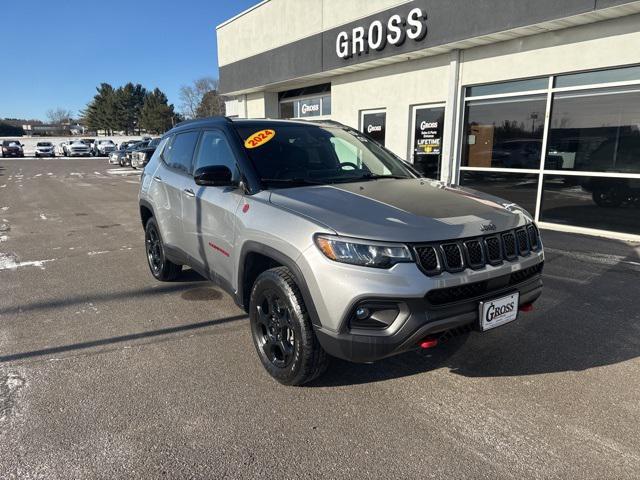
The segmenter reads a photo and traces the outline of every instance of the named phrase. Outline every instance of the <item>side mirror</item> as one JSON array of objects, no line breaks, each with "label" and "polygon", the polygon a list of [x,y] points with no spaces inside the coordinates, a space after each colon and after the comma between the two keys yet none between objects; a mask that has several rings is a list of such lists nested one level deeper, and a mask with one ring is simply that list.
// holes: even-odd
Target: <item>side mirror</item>
[{"label": "side mirror", "polygon": [[196,184],[202,186],[231,186],[236,184],[232,179],[233,175],[231,170],[227,166],[219,165],[214,166],[208,166],[200,168],[194,173],[194,179]]}]

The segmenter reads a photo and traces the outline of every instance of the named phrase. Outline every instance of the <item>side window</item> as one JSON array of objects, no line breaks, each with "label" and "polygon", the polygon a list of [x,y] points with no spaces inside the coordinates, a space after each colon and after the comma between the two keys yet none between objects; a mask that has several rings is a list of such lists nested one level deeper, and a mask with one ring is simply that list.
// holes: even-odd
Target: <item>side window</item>
[{"label": "side window", "polygon": [[230,147],[226,138],[221,132],[213,130],[209,130],[203,132],[198,151],[196,155],[194,171],[202,167],[206,166],[223,165],[228,167],[232,171],[234,181],[238,176],[238,171],[234,154]]},{"label": "side window", "polygon": [[198,131],[176,134],[167,144],[162,153],[162,158],[168,167],[190,174],[191,172],[191,165],[193,154],[199,135]]},{"label": "side window", "polygon": [[164,137],[159,143],[152,157],[152,160],[155,161],[157,157],[159,157],[164,161],[165,155],[164,157],[165,151],[165,149],[172,138],[173,137]]}]

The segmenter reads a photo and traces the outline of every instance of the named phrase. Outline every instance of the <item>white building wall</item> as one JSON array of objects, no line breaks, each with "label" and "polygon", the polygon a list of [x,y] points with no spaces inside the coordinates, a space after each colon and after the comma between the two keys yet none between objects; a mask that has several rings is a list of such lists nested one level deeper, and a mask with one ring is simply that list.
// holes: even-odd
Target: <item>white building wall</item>
[{"label": "white building wall", "polygon": [[[323,31],[393,7],[408,2],[407,0],[270,0],[230,21],[222,24],[217,28],[218,48],[218,65],[223,66],[246,58],[313,35]],[[250,42],[237,41],[246,38],[260,39],[260,41]]]},{"label": "white building wall", "polygon": [[640,63],[640,14],[527,37],[462,51],[461,78],[461,85],[478,84],[586,70]]},{"label": "white building wall", "polygon": [[362,110],[386,108],[386,146],[402,158],[407,158],[409,147],[409,139],[410,109],[411,105],[445,103],[447,98],[449,75],[449,54],[437,56],[353,73],[332,78],[332,119],[356,128],[359,128],[359,114]]}]

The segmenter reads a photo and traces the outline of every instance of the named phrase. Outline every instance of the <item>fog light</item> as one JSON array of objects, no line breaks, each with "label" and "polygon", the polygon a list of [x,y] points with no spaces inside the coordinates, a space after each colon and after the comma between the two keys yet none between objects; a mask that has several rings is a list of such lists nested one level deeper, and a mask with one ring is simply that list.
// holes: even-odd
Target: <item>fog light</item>
[{"label": "fog light", "polygon": [[379,330],[387,328],[393,323],[400,313],[400,306],[396,303],[392,303],[372,301],[367,301],[361,303],[354,308],[350,314],[349,327],[353,329],[377,329]]}]

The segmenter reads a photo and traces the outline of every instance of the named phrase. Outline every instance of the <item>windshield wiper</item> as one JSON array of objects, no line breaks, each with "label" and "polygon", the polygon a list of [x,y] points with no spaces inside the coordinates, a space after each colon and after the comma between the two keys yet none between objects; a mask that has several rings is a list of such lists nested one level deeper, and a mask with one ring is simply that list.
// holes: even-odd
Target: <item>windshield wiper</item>
[{"label": "windshield wiper", "polygon": [[274,178],[261,178],[262,183],[268,183],[290,185],[322,185],[327,183],[325,182],[302,178],[282,178],[278,179]]},{"label": "windshield wiper", "polygon": [[366,179],[375,179],[373,180],[382,179],[410,179],[411,177],[399,175],[392,175],[394,174],[386,175],[379,175],[371,173],[370,174],[366,174],[361,178]]}]

